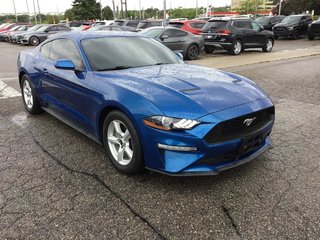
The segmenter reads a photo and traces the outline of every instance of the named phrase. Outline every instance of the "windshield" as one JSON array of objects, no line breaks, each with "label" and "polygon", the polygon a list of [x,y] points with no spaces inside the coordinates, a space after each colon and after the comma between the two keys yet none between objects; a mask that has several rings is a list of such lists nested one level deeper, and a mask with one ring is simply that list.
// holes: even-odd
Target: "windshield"
[{"label": "windshield", "polygon": [[103,37],[99,38],[94,38],[82,40],[81,44],[87,56],[93,71],[104,71],[118,69],[132,68],[152,65],[173,64],[182,63],[183,61],[178,58],[174,53],[161,44],[149,38],[141,37]]},{"label": "windshield", "polygon": [[147,28],[149,29],[142,30],[141,33],[142,34],[149,37],[153,38],[157,38],[162,33],[164,29],[162,28]]},{"label": "windshield", "polygon": [[270,18],[268,17],[260,17],[256,19],[257,22],[262,25],[265,24],[266,25],[270,23]]},{"label": "windshield", "polygon": [[34,31],[38,32],[42,32],[48,28],[48,25],[44,25],[46,26],[42,26],[35,30]]},{"label": "windshield", "polygon": [[11,27],[11,31],[15,31],[22,27],[23,26],[20,25],[16,26],[12,28]]},{"label": "windshield", "polygon": [[281,23],[298,23],[300,21],[301,17],[302,16],[287,16],[287,17],[283,19]]},{"label": "windshield", "polygon": [[219,29],[225,27],[227,23],[227,21],[212,21],[208,22],[203,26],[202,31],[207,31],[211,29]]},{"label": "windshield", "polygon": [[124,25],[124,21],[116,21],[112,24],[114,25],[123,26]]}]

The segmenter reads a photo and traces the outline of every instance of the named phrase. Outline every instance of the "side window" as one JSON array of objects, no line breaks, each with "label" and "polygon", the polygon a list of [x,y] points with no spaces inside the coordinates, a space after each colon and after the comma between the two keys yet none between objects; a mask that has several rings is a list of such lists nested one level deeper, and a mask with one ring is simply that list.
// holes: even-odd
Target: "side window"
[{"label": "side window", "polygon": [[57,26],[51,26],[53,27],[48,28],[48,31],[51,31],[49,32],[54,31],[58,31],[58,30]]},{"label": "side window", "polygon": [[252,29],[252,26],[250,21],[234,21],[232,25],[237,28],[242,29]]},{"label": "side window", "polygon": [[140,23],[137,21],[129,21],[127,24],[127,26],[132,27],[138,27],[136,26]]},{"label": "side window", "polygon": [[151,22],[151,26],[162,26],[162,22]]},{"label": "side window", "polygon": [[45,44],[41,47],[40,52],[44,57],[48,58],[50,57],[50,53],[52,42],[50,42]]},{"label": "side window", "polygon": [[52,43],[50,55],[50,59],[56,61],[60,59],[67,59],[72,60],[76,67],[83,69],[84,69],[84,65],[82,59],[78,50],[75,45],[71,40],[65,39],[59,39],[52,41]]},{"label": "side window", "polygon": [[170,29],[166,31],[162,34],[165,35],[167,35],[169,38],[180,37],[188,35],[188,33],[183,31],[181,31],[177,29]]},{"label": "side window", "polygon": [[200,29],[206,24],[204,23],[192,22],[188,24],[190,25],[189,26],[193,28]]},{"label": "side window", "polygon": [[256,22],[252,21],[251,24],[252,25],[252,29],[256,30],[257,31],[261,30],[260,29],[260,25]]},{"label": "side window", "polygon": [[69,29],[64,26],[57,26],[59,32],[60,31],[66,31]]}]

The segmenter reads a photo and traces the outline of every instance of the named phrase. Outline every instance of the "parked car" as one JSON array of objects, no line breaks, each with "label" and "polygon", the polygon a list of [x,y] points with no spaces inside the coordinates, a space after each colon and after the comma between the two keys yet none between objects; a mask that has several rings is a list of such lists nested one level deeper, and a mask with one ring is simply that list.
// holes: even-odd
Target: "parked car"
[{"label": "parked car", "polygon": [[9,41],[13,43],[15,43],[19,42],[23,35],[24,35],[29,32],[32,32],[37,30],[43,26],[45,25],[43,24],[38,24],[36,25],[35,25],[31,27],[25,31],[18,31],[10,36],[10,37]]},{"label": "parked car", "polygon": [[302,34],[306,34],[308,29],[308,25],[312,22],[311,16],[309,15],[301,14],[303,15],[290,15],[283,19],[281,23],[277,24],[273,27],[273,31],[276,39],[279,37],[290,37],[293,39],[298,39],[301,35]]},{"label": "parked car", "polygon": [[14,27],[15,27],[19,24],[13,23],[9,23],[4,25],[0,28],[0,32],[4,32],[8,31]]},{"label": "parked car", "polygon": [[264,27],[265,30],[269,30],[272,31],[272,28],[277,24],[281,22],[285,17],[286,16],[280,15],[276,15],[278,16],[266,16],[258,17],[256,20],[260,25]]},{"label": "parked car", "polygon": [[19,29],[21,27],[18,25],[14,26],[13,28],[9,29],[8,29],[5,31],[0,32],[0,41],[5,41],[5,37],[8,32],[13,32]]},{"label": "parked car", "polygon": [[309,23],[308,32],[308,38],[309,40],[313,40],[317,37],[320,37],[320,19],[316,21],[310,24]]},{"label": "parked car", "polygon": [[95,22],[86,22],[82,23],[82,24],[79,30],[85,31],[91,28],[94,23]]},{"label": "parked car", "polygon": [[180,52],[185,59],[191,60],[195,60],[203,49],[204,45],[204,41],[202,36],[192,34],[192,33],[172,27],[152,27],[141,31],[141,34],[153,38],[166,46],[175,52]]},{"label": "parked car", "polygon": [[101,26],[108,26],[114,22],[113,20],[107,20],[103,21],[97,21],[92,25],[90,29],[87,30],[92,31],[98,30],[97,29]]},{"label": "parked car", "polygon": [[203,26],[207,23],[207,21],[199,20],[188,20],[186,21],[171,21],[169,22],[169,26],[178,28],[192,33],[197,35],[201,33],[201,30]]},{"label": "parked car", "polygon": [[216,49],[222,49],[226,50],[231,54],[235,55],[239,55],[243,50],[251,48],[262,48],[263,52],[268,52],[272,51],[274,43],[274,36],[273,32],[266,30],[255,21],[245,17],[237,18],[223,17],[218,18],[213,18],[207,22],[207,23],[202,29],[204,39],[205,43],[205,53],[212,53]]},{"label": "parked car", "polygon": [[120,26],[113,25],[110,25],[106,26],[101,26],[96,29],[98,31],[127,31],[126,29]]},{"label": "parked car", "polygon": [[64,24],[60,24],[63,25],[68,26],[70,28],[74,30],[82,30],[82,26],[84,22],[82,21],[69,21],[71,22],[67,22]]},{"label": "parked car", "polygon": [[147,28],[159,26],[164,26],[163,20],[142,20],[142,22],[141,20],[137,26],[136,31],[141,31]]},{"label": "parked car", "polygon": [[35,31],[32,32],[28,31],[20,36],[19,42],[20,44],[36,46],[40,44],[41,42],[45,41],[48,37],[49,36],[58,33],[69,31],[73,30],[72,29],[66,26],[55,24],[51,25],[44,25]]},{"label": "parked car", "polygon": [[13,28],[9,31],[3,34],[4,36],[4,41],[10,42],[11,40],[11,36],[14,34],[21,33],[26,31],[32,27],[32,25],[21,25],[17,26],[17,28]]},{"label": "parked car", "polygon": [[111,24],[114,25],[120,26],[124,28],[128,31],[136,31],[138,25],[141,20],[125,20],[117,19],[119,20],[115,20],[114,23]]},{"label": "parked car", "polygon": [[270,136],[274,122],[274,106],[271,100],[258,85],[244,77],[223,71],[185,63],[174,53],[154,40],[137,33],[117,32],[75,32],[56,35],[31,51],[22,51],[18,58],[18,73],[25,110],[32,114],[37,114],[44,110],[102,144],[106,150],[107,158],[119,172],[130,174],[135,174],[145,168],[171,175],[192,175],[217,174],[222,171],[253,160],[272,146]]}]

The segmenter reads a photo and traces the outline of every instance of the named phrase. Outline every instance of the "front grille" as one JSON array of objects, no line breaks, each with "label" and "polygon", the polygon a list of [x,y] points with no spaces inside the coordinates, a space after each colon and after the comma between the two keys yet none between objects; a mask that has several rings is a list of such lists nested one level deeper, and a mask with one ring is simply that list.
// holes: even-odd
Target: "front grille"
[{"label": "front grille", "polygon": [[[244,138],[257,132],[269,125],[274,121],[275,112],[274,107],[270,107],[262,110],[245,115],[225,121],[220,123],[213,128],[204,138],[207,143],[213,144],[230,141],[234,139]],[[251,119],[252,121],[248,127],[245,123],[249,123]]]}]

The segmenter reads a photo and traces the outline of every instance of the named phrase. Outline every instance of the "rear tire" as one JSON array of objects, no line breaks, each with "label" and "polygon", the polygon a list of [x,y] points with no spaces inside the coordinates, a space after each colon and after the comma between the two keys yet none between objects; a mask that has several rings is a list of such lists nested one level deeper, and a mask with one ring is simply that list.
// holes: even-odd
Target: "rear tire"
[{"label": "rear tire", "polygon": [[234,40],[234,41],[230,49],[229,48],[229,53],[233,55],[239,55],[243,50],[242,42],[239,40],[238,39]]},{"label": "rear tire", "polygon": [[205,53],[210,54],[212,54],[214,51],[214,47],[212,46],[205,46]]},{"label": "rear tire", "polygon": [[121,112],[116,110],[109,113],[104,121],[103,128],[103,141],[106,151],[108,158],[116,169],[120,172],[126,174],[135,174],[140,173],[144,166],[141,143],[137,133],[133,125],[130,120],[125,114]]},{"label": "rear tire", "polygon": [[273,39],[269,38],[268,38],[265,44],[262,48],[263,52],[271,52],[273,48],[274,44],[274,43]]},{"label": "rear tire", "polygon": [[191,44],[188,48],[186,54],[186,59],[191,60],[196,60],[199,54],[199,49],[197,45],[195,44]]},{"label": "rear tire", "polygon": [[33,86],[27,75],[24,75],[21,80],[21,83],[22,97],[25,108],[30,114],[35,114],[33,115],[43,112],[43,111],[35,93],[34,87]]},{"label": "rear tire", "polygon": [[38,46],[40,43],[40,39],[38,37],[34,36],[32,36],[31,38],[30,36],[29,43],[30,45],[34,46]]}]

